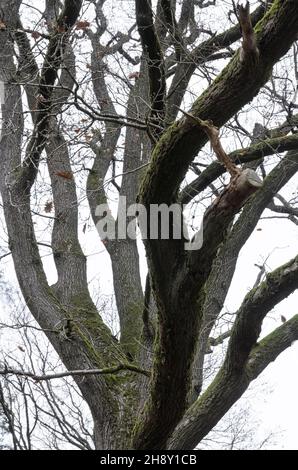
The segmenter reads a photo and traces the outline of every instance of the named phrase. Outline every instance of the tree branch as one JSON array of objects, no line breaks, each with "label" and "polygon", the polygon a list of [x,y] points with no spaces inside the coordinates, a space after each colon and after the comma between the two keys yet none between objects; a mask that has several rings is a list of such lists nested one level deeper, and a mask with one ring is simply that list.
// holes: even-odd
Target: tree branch
[{"label": "tree branch", "polygon": [[263,211],[264,211],[273,197],[281,188],[285,186],[292,177],[298,171],[298,155],[297,151],[290,151],[265,179],[262,187],[245,206],[241,214],[229,233],[219,250],[216,257],[216,263],[213,263],[212,269],[205,286],[206,296],[204,303],[204,308],[201,331],[197,348],[197,355],[193,369],[193,394],[192,398],[196,399],[202,388],[202,374],[203,360],[206,349],[207,341],[213,325],[216,319],[221,311],[234,274],[239,253],[242,248],[251,235],[257,224]]},{"label": "tree branch", "polygon": [[261,331],[262,322],[266,315],[276,305],[298,288],[298,256],[267,275],[266,279],[246,296],[242,305],[237,313],[235,322],[232,331],[228,349],[225,361],[227,368],[236,371],[240,371],[243,367],[252,349],[255,345]]},{"label": "tree branch", "polygon": [[253,348],[249,356],[247,367],[247,371],[252,381],[253,380],[258,377],[263,370],[272,362],[286,349],[292,346],[294,342],[298,340],[298,315],[293,317],[264,338]]},{"label": "tree branch", "polygon": [[141,374],[150,377],[150,372],[142,369],[132,364],[119,364],[118,366],[101,369],[94,369],[76,370],[70,371],[51,374],[37,375],[35,373],[12,369],[8,367],[4,367],[4,369],[0,370],[0,376],[6,376],[11,375],[30,378],[37,382],[63,378],[67,377],[95,375],[107,375],[114,374],[125,371],[129,371]]},{"label": "tree branch", "polygon": [[161,5],[166,22],[167,27],[170,33],[173,38],[175,51],[176,55],[176,61],[180,62],[183,51],[185,47],[182,37],[179,30],[179,26],[177,22],[175,17],[175,13],[172,7],[171,0],[161,0]]},{"label": "tree branch", "polygon": [[[144,53],[147,57],[151,103],[151,119],[157,124],[163,127],[165,114],[165,101],[166,85],[164,63],[163,53],[154,27],[151,0],[136,0],[136,19]],[[160,133],[153,130],[155,137],[158,137]]]},{"label": "tree branch", "polygon": [[[98,312],[86,296],[82,296],[82,292],[75,292],[81,303],[68,303],[68,290],[55,292],[55,286],[49,287],[40,256],[31,215],[30,198],[30,193],[25,191],[23,186],[15,184],[14,180],[18,175],[21,159],[22,119],[22,100],[20,96],[20,87],[16,83],[12,85],[6,84],[6,99],[3,108],[4,134],[0,143],[1,156],[0,163],[1,167],[0,182],[1,190],[10,246],[13,257],[16,272],[25,301],[32,313],[69,370],[78,369],[82,370],[109,365],[115,362],[115,358],[126,359],[125,355],[117,343],[113,339],[110,331],[99,317]],[[108,423],[109,433],[113,429],[116,419],[115,413],[111,412],[115,403],[112,394],[103,377],[97,376],[91,376],[86,380],[77,382],[92,411],[96,410],[95,423],[97,429],[102,429],[104,423]],[[1,32],[0,67],[1,80],[5,70],[5,82],[10,78],[6,71],[14,72],[12,46]],[[60,325],[60,334],[51,332],[56,329]],[[12,133],[7,126],[15,125]],[[4,67],[2,63],[4,57],[6,62]],[[64,335],[65,325],[67,330]]]},{"label": "tree branch", "polygon": [[290,215],[291,216],[298,217],[298,209],[290,205],[281,195],[277,194],[275,197],[281,201],[283,205],[276,205],[272,200],[268,206],[269,209],[277,213],[286,214]]},{"label": "tree branch", "polygon": [[232,179],[240,175],[240,171],[232,160],[228,156],[225,152],[220,141],[219,136],[219,130],[215,127],[211,121],[204,121],[199,118],[192,115],[182,110],[180,111],[185,115],[197,123],[200,128],[203,128],[209,139],[212,147],[216,155],[218,160],[225,168],[230,174]]},{"label": "tree branch", "polygon": [[[159,310],[159,342],[156,352],[150,397],[144,409],[144,414],[135,431],[134,445],[136,449],[153,449],[163,444],[182,417],[187,404],[187,395],[189,388],[191,367],[201,320],[198,311],[204,299],[203,286],[205,282],[225,227],[235,208],[240,209],[238,204],[232,205],[231,209],[223,210],[223,217],[213,217],[212,233],[207,233],[207,238],[212,236],[211,259],[203,256],[205,264],[200,272],[200,265],[188,265],[181,240],[146,240],[146,249],[154,293]],[[282,4],[276,0],[272,7],[259,27],[258,44],[260,51],[260,59],[256,73],[248,78],[246,68],[237,54],[222,73],[194,104],[191,114],[203,120],[211,120],[216,127],[220,127],[257,94],[261,87],[266,81],[274,63],[286,53],[295,39],[298,31],[298,10],[291,0],[285,0]],[[197,124],[184,117],[180,121],[172,125],[162,136],[154,149],[150,166],[143,181],[140,191],[140,201],[147,209],[152,204],[164,203],[170,205],[175,201],[179,186],[186,173],[193,158],[206,142],[205,130],[199,130]],[[185,268],[181,274],[182,263]],[[279,41],[282,34],[283,42]]]},{"label": "tree branch", "polygon": [[[177,116],[177,106],[180,107],[181,103],[189,82],[196,68],[208,61],[210,57],[221,49],[229,46],[241,38],[241,33],[239,25],[237,25],[219,34],[214,36],[200,44],[188,55],[187,60],[180,63],[176,68],[175,74],[167,96],[168,107],[169,109],[167,119],[168,122],[172,122]],[[252,13],[251,18],[252,24],[255,25],[262,17],[265,11],[263,4]],[[187,3],[191,3],[188,0]]]},{"label": "tree branch", "polygon": [[57,78],[59,69],[62,61],[69,30],[72,28],[79,15],[82,3],[82,0],[65,0],[64,7],[57,20],[56,27],[51,36],[42,69],[39,85],[39,90],[36,99],[36,115],[34,128],[32,137],[26,149],[26,156],[23,165],[23,170],[18,182],[22,187],[29,191],[35,180],[37,172],[40,156],[44,148],[46,141],[48,127],[48,123],[51,111],[52,103],[53,86]]},{"label": "tree branch", "polygon": [[[214,82],[198,99],[191,110],[191,114],[203,120],[211,120],[216,127],[220,127],[259,92],[260,88],[267,80],[272,67],[276,61],[286,53],[296,38],[297,30],[298,11],[291,0],[287,0],[276,10],[276,1],[258,28],[258,46],[260,50],[260,60],[255,74],[248,79],[246,67],[241,63],[237,54]],[[206,142],[206,137],[204,131],[198,133],[196,124],[191,122],[187,119],[183,118],[168,129],[163,135],[154,150],[151,165],[141,189],[143,202],[151,201],[168,203],[174,200],[179,186],[193,158]],[[154,171],[157,166],[159,171]],[[281,35],[284,40],[280,41]]]},{"label": "tree branch", "polygon": [[[229,171],[231,178],[229,185],[225,188],[206,211],[203,220],[203,246],[191,252],[186,262],[185,271],[185,278],[182,282],[182,286],[191,285],[196,289],[200,286],[204,285],[210,273],[215,253],[226,235],[227,230],[230,223],[236,214],[251,195],[261,188],[263,182],[254,171],[247,168],[243,170],[238,169],[225,152],[220,142],[218,129],[209,121],[203,121],[190,115],[185,113],[189,118],[194,119],[199,126],[203,128],[210,140],[212,146],[221,164]],[[179,275],[181,279],[181,273]]]},{"label": "tree branch", "polygon": [[[231,335],[227,355],[222,367],[213,381],[202,396],[190,407],[177,427],[168,444],[168,449],[193,449],[202,438],[214,427],[230,408],[241,396],[248,387],[251,381],[263,370],[273,358],[275,354],[268,354],[267,359],[257,365],[258,356],[253,353],[261,328],[262,322],[266,315],[276,304],[284,299],[298,287],[298,256],[268,275],[265,281],[247,295],[242,305],[238,311]],[[282,339],[276,341],[277,351],[290,345],[289,339],[296,338],[297,328],[297,323],[294,319],[292,333],[287,335],[281,335]],[[283,332],[287,331],[287,322],[281,328]],[[252,359],[247,362],[252,351]],[[263,344],[265,349],[266,340]]]},{"label": "tree branch", "polygon": [[225,339],[229,338],[231,335],[231,331],[226,331],[226,332],[222,334],[215,338],[210,337],[209,340],[209,345],[213,347],[215,347],[222,344],[223,343]]},{"label": "tree branch", "polygon": [[247,0],[246,6],[238,5],[238,12],[242,35],[243,39],[242,43],[242,47],[240,53],[240,59],[243,63],[248,61],[250,63],[251,71],[252,72],[257,64],[259,57],[259,51],[257,47],[256,40],[255,32],[254,32],[250,16],[250,6]]},{"label": "tree branch", "polygon": [[[298,148],[298,138],[297,134],[293,134],[293,135],[278,137],[267,139],[244,149],[235,150],[228,155],[228,157],[234,164],[244,164],[277,153],[281,153],[285,151],[294,150]],[[179,198],[182,204],[188,204],[199,193],[203,191],[213,182],[218,178],[225,173],[225,167],[217,162],[213,162],[191,183],[182,190]]]}]

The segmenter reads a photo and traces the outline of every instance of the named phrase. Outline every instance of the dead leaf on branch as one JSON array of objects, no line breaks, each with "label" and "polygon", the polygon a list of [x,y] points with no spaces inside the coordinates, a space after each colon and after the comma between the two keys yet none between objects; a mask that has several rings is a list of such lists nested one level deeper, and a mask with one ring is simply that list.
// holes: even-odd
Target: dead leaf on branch
[{"label": "dead leaf on branch", "polygon": [[136,79],[136,80],[140,78],[140,72],[136,71],[137,72],[130,73],[128,76],[129,79]]},{"label": "dead leaf on branch", "polygon": [[53,207],[53,203],[52,201],[48,201],[45,205],[44,209],[46,213],[48,213],[52,212]]},{"label": "dead leaf on branch", "polygon": [[76,24],[76,28],[74,29],[78,30],[82,30],[85,31],[89,26],[90,28],[90,22],[82,20],[83,21],[78,21]]},{"label": "dead leaf on branch", "polygon": [[73,174],[72,172],[64,171],[57,171],[59,172],[54,173],[58,176],[68,180],[72,180],[73,178]]}]

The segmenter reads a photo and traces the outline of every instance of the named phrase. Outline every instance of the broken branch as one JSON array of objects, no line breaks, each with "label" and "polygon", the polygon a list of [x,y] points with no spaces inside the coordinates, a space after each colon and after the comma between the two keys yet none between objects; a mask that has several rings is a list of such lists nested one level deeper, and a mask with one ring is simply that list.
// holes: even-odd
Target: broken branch
[{"label": "broken branch", "polygon": [[236,177],[242,172],[237,167],[234,162],[232,162],[224,150],[220,141],[219,136],[219,131],[217,127],[215,127],[211,121],[205,121],[186,112],[180,109],[183,114],[194,121],[204,130],[208,137],[210,141],[212,147],[219,161],[226,169],[230,174],[232,178]]},{"label": "broken branch", "polygon": [[206,215],[211,212],[213,213],[215,206],[217,211],[219,210],[230,211],[235,211],[239,210],[248,198],[258,189],[262,186],[262,181],[255,171],[251,169],[239,169],[226,153],[221,144],[219,137],[219,130],[215,127],[211,121],[204,121],[197,117],[182,110],[180,110],[185,116],[191,119],[203,129],[209,138],[211,145],[219,161],[231,175],[231,180],[229,184],[217,198],[209,209],[207,210]]},{"label": "broken branch", "polygon": [[241,62],[248,62],[253,65],[257,64],[259,57],[259,51],[257,47],[256,39],[251,20],[250,15],[250,6],[248,1],[245,6],[238,5],[237,9],[238,17],[242,34],[243,39],[240,54],[240,58]]}]

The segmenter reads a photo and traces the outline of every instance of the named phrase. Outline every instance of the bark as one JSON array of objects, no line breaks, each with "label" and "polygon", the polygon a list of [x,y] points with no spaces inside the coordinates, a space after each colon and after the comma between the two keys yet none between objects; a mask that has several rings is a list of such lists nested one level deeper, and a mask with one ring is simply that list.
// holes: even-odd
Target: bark
[{"label": "bark", "polygon": [[[72,259],[72,243],[68,256],[64,248],[62,256],[68,265],[73,263],[73,269],[63,273],[63,295],[57,295],[57,291],[48,285],[39,253],[33,227],[30,204],[30,196],[20,184],[19,173],[23,173],[21,166],[21,144],[23,125],[20,87],[16,85],[9,85],[9,81],[16,71],[13,63],[12,42],[2,34],[3,43],[1,61],[5,58],[6,64],[0,68],[6,74],[0,78],[5,81],[6,99],[3,108],[3,134],[1,142],[1,174],[7,177],[1,180],[1,191],[10,245],[18,280],[25,300],[31,312],[40,325],[47,333],[49,339],[67,368],[71,370],[76,368],[89,369],[96,364],[112,363],[115,352],[119,355],[109,331],[87,300],[76,304],[74,297],[72,305],[63,302],[71,295],[67,288],[72,285],[72,276],[81,270],[81,262],[85,263],[84,255],[75,252]],[[83,381],[77,380],[78,384],[93,413],[98,444],[103,448],[112,448],[115,431],[115,416],[109,411],[117,406],[112,390],[105,381],[98,377],[91,377]],[[13,11],[5,17],[8,24],[13,25],[18,13]],[[79,285],[85,272],[83,268],[77,280]],[[70,331],[64,330],[68,321],[70,322]],[[79,270],[75,267],[79,262]]]},{"label": "bark", "polygon": [[180,62],[184,47],[185,48],[182,37],[180,33],[179,26],[176,20],[175,15],[175,11],[172,4],[171,0],[161,0],[161,5],[166,23],[168,29],[173,41],[176,54],[176,61]]},{"label": "bark", "polygon": [[[223,366],[212,383],[201,397],[189,408],[180,424],[176,428],[168,444],[169,449],[192,449],[217,423],[228,410],[241,396],[247,388],[251,380],[257,376],[253,377],[252,371],[262,370],[261,364],[257,364],[257,355],[252,350],[256,346],[256,350],[270,344],[273,348],[267,351],[267,357],[263,359],[267,366],[274,359],[277,350],[285,349],[291,345],[290,339],[297,339],[296,320],[291,320],[295,327],[289,335],[285,333],[289,325],[283,329],[284,336],[278,330],[272,335],[277,339],[271,342],[265,339],[261,347],[256,345],[260,332],[263,319],[272,308],[296,289],[298,284],[298,257],[269,274],[266,280],[247,295],[237,314],[235,323],[233,327],[226,357]],[[252,360],[248,357],[252,351]]]},{"label": "bark", "polygon": [[[220,50],[228,47],[241,38],[241,31],[239,25],[237,25],[205,41],[195,48],[191,55],[187,57],[187,61],[183,61],[177,65],[172,83],[168,95],[168,114],[167,121],[171,122],[177,117],[178,109],[181,105],[182,100],[190,80],[197,67],[204,64],[214,54]],[[264,8],[261,4],[252,15],[252,24],[255,25],[262,17],[264,13]],[[184,20],[190,13],[188,9],[191,8],[191,3],[193,2],[187,1],[183,7],[184,12],[181,16],[180,23],[182,27],[185,25]]]},{"label": "bark", "polygon": [[[173,240],[156,242],[152,240],[146,240],[146,250],[153,283],[153,287],[159,312],[159,344],[157,348],[151,395],[145,408],[142,423],[136,428],[135,447],[144,449],[156,448],[158,440],[163,445],[183,415],[187,406],[187,392],[190,382],[190,371],[195,349],[197,337],[202,320],[202,312],[205,295],[204,287],[218,248],[224,239],[229,224],[243,203],[242,197],[238,198],[237,193],[235,199],[227,196],[229,203],[212,207],[204,219],[204,244],[201,250],[187,257],[183,254],[182,244]],[[248,101],[252,99],[266,81],[272,66],[286,51],[291,45],[297,33],[298,11],[292,1],[281,3],[275,1],[271,9],[257,27],[258,46],[260,53],[258,65],[253,75],[249,64],[242,62],[237,54],[223,72],[202,96],[194,103],[191,113],[194,117],[211,121],[217,126],[225,122]],[[196,123],[185,117],[165,132],[154,149],[150,167],[142,184],[140,195],[141,202],[148,208],[151,203],[169,203],[174,202],[178,187],[191,161],[197,152],[206,142],[204,131],[200,131]],[[171,381],[168,377],[168,371],[172,372]],[[280,33],[285,40],[281,45]],[[293,20],[289,24],[289,14]],[[184,340],[182,349],[181,342],[182,336]],[[189,330],[185,332],[185,323]],[[174,361],[176,370],[172,370]],[[179,396],[173,395],[173,389]]]},{"label": "bark", "polygon": [[[136,0],[136,19],[144,53],[146,54],[148,66],[149,83],[151,103],[151,117],[153,122],[161,127],[162,130],[165,113],[165,94],[166,88],[164,64],[163,56],[159,40],[156,33],[153,20],[151,0]],[[153,135],[155,139],[160,135],[160,131],[153,130]]]},{"label": "bark", "polygon": [[[281,137],[265,139],[264,141],[253,145],[245,149],[237,150],[229,154],[229,158],[234,162],[238,164],[247,164],[263,158],[274,153],[281,153],[285,151],[297,149],[298,143],[297,134],[289,135]],[[202,172],[199,177],[195,179],[192,183],[186,186],[181,192],[179,198],[182,204],[187,204],[198,194],[203,191],[218,178],[225,173],[225,168],[216,161],[209,165],[207,169]]]},{"label": "bark", "polygon": [[256,43],[256,39],[250,16],[250,6],[248,1],[245,6],[239,5],[238,8],[239,21],[241,28],[242,35],[243,39],[242,44],[242,48],[240,52],[240,58],[242,62],[250,62],[250,66],[256,67],[258,63],[259,57],[259,51]]},{"label": "bark", "polygon": [[55,29],[51,35],[40,76],[38,93],[36,96],[36,110],[35,125],[32,137],[28,144],[22,172],[19,184],[29,190],[35,180],[41,153],[45,146],[49,119],[52,103],[53,86],[57,78],[59,69],[61,65],[64,50],[68,31],[73,27],[79,15],[82,4],[81,0],[70,1],[66,0],[64,6],[56,21]]},{"label": "bark", "polygon": [[[220,127],[248,102],[252,100],[269,78],[273,65],[288,51],[296,37],[297,8],[291,0],[281,3],[275,2],[265,17],[257,26],[257,39],[260,52],[259,64],[253,75],[248,74],[247,66],[240,62],[238,53],[222,73],[213,83],[197,100],[192,107],[191,114],[203,120],[211,120],[216,127]],[[146,204],[148,199],[152,203],[162,202],[169,203],[174,200],[179,186],[191,161],[206,142],[205,132],[198,132],[196,124],[184,118],[174,124],[165,132],[156,146],[152,158],[151,166],[141,188],[142,199]],[[280,42],[280,36],[285,40]]]},{"label": "bark", "polygon": [[[110,255],[120,330],[119,341],[113,337],[93,302],[88,289],[86,259],[79,242],[78,227],[78,200],[73,172],[71,150],[60,117],[70,99],[81,113],[76,58],[72,50],[72,28],[79,17],[81,2],[66,1],[61,9],[56,2],[47,1],[45,15],[48,28],[48,44],[43,65],[39,70],[28,37],[17,14],[21,2],[2,2],[4,14],[0,28],[0,79],[5,81],[6,100],[3,109],[3,128],[0,146],[0,185],[10,246],[18,280],[27,305],[67,368],[66,374],[73,376],[92,412],[96,449],[192,449],[211,430],[267,365],[298,338],[297,315],[258,343],[263,320],[270,310],[298,287],[298,257],[272,273],[249,293],[236,313],[226,357],[218,374],[207,390],[201,395],[202,379],[201,371],[211,329],[225,299],[240,250],[254,229],[263,211],[298,169],[297,135],[287,135],[297,123],[294,117],[259,142],[227,155],[219,139],[218,129],[255,96],[267,80],[275,63],[286,54],[297,36],[298,7],[293,0],[274,0],[266,16],[262,5],[249,17],[248,7],[240,10],[243,45],[219,76],[195,102],[190,111],[172,124],[195,68],[242,37],[240,27],[236,26],[194,47],[200,34],[194,23],[194,7],[204,8],[213,2],[183,1],[181,18],[176,20],[176,2],[161,0],[156,7],[161,17],[155,21],[151,1],[136,0],[136,20],[143,50],[141,59],[132,57],[128,43],[135,28],[105,41],[108,24],[103,7],[106,0],[98,0],[95,5],[97,18],[91,28],[83,26],[82,35],[92,44],[91,74],[95,105],[86,107],[86,115],[97,123],[103,113],[108,118],[87,143],[93,162],[89,172],[86,191],[93,221],[97,223],[96,206],[108,202],[105,179],[119,156],[119,141],[124,137],[122,180],[112,177],[112,182],[121,196],[126,196],[128,206],[138,200],[148,208],[153,203],[189,202],[227,170],[231,181],[206,210],[203,220],[204,238],[201,250],[184,251],[185,240],[146,240],[146,248],[149,272],[143,294],[136,240],[106,240],[104,245]],[[51,246],[57,272],[57,284],[49,286],[43,267],[31,211],[31,194],[38,175],[39,160],[44,150],[46,155],[55,210]],[[120,77],[129,93],[125,118],[119,116],[109,80],[111,58],[141,67],[129,77]],[[194,182],[179,193],[181,183],[192,161],[205,144],[209,137],[217,159]],[[31,113],[33,131],[22,162],[24,127],[21,84],[24,88]],[[265,156],[288,151],[262,183],[254,170]],[[174,79],[166,98],[166,75]],[[17,45],[18,71],[13,62]],[[123,128],[129,119],[137,126]],[[283,203],[282,211],[291,210]],[[17,371],[32,377],[28,371]]]}]

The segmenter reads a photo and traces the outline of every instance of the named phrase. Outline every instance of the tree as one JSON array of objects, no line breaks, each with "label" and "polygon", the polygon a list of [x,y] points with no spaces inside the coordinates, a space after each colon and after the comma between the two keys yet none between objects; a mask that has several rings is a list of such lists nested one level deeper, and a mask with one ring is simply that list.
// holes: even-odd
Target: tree
[{"label": "tree", "polygon": [[[28,307],[77,384],[92,413],[96,449],[191,449],[198,445],[267,366],[298,338],[298,316],[294,316],[260,340],[262,323],[267,314],[298,287],[298,257],[270,273],[249,292],[235,315],[232,327],[225,337],[230,340],[220,369],[207,389],[203,389],[203,363],[210,346],[218,344],[218,338],[209,338],[221,311],[235,270],[238,255],[267,207],[297,223],[297,199],[287,200],[279,193],[296,173],[298,166],[295,102],[291,96],[291,77],[288,64],[296,63],[295,41],[298,33],[298,5],[292,0],[260,2],[250,16],[248,4],[226,10],[227,29],[218,34],[208,27],[208,12],[217,12],[216,2],[189,0],[160,0],[155,7],[147,0],[128,2],[132,17],[121,33],[112,27],[112,14],[116,21],[119,10],[109,0],[79,1],[46,1],[44,11],[33,11],[20,0],[1,2],[0,42],[0,80],[4,82],[5,98],[2,113],[0,185],[9,244],[19,285]],[[147,210],[146,224],[150,227],[154,222],[150,210],[153,205],[189,204],[206,194],[212,199],[203,216],[203,241],[200,250],[185,250],[186,236],[174,237],[175,221],[169,217],[169,239],[149,237],[145,242],[148,270],[145,293],[142,288],[137,241],[132,237],[122,238],[119,231],[102,243],[111,260],[120,334],[113,335],[96,306],[88,288],[87,259],[80,242],[79,224],[84,216],[83,233],[89,223],[81,200],[87,199],[94,224],[107,221],[107,213],[98,215],[97,207],[112,197],[125,196],[128,207],[137,201]],[[266,127],[256,124],[252,133],[241,122],[241,114],[252,114],[258,99],[269,100],[279,107],[283,121],[278,123],[274,114],[266,118]],[[219,138],[218,127],[241,141],[241,148],[227,155]],[[58,280],[50,286],[41,254],[45,247],[53,257]],[[4,364],[1,375],[30,375],[29,371],[17,371]],[[202,161],[208,138],[216,156]],[[201,95],[191,81],[198,75],[205,90]],[[185,178],[192,170],[197,177],[187,185]],[[264,161],[274,164],[268,173]],[[50,233],[51,243],[43,241]],[[231,180],[223,186],[229,172]],[[49,377],[35,377],[39,381]]]},{"label": "tree", "polygon": [[[0,433],[3,450],[73,450],[90,450],[94,448],[94,439],[92,431],[92,418],[87,406],[71,376],[51,380],[47,372],[44,380],[38,380],[25,376],[24,371],[30,370],[31,375],[39,376],[49,370],[59,378],[63,366],[43,335],[42,330],[37,326],[22,302],[16,301],[18,296],[6,285],[7,294],[10,298],[6,304],[6,323],[0,323],[1,340],[3,352],[0,362],[14,368],[14,373],[0,377]],[[251,412],[251,400],[246,399],[237,403],[214,430],[200,444],[200,448],[249,449],[269,448],[276,436],[271,433],[259,438],[257,432],[259,422]],[[214,374],[215,358],[212,354],[212,365],[206,363],[204,377]],[[101,305],[101,312],[105,309],[106,305]],[[250,394],[255,394],[253,389]],[[18,369],[20,374],[15,373]]]}]

